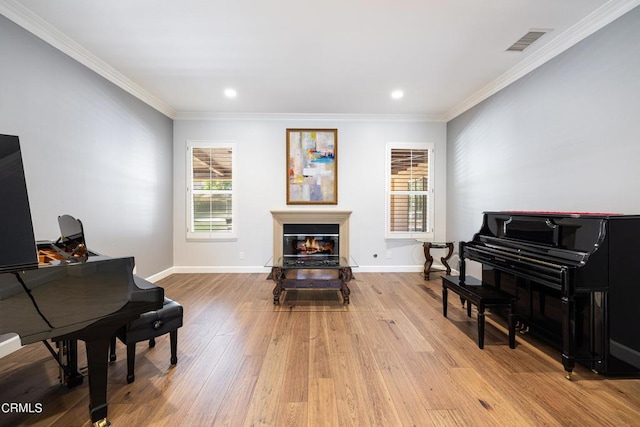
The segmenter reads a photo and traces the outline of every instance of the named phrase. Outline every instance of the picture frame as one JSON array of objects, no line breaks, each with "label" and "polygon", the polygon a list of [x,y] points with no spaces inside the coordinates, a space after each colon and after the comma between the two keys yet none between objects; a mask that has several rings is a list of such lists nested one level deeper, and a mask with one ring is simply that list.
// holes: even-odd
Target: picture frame
[{"label": "picture frame", "polygon": [[287,175],[286,200],[287,205],[336,205],[338,201],[338,158],[337,154],[338,142],[338,136],[337,129],[286,129],[286,171]]}]

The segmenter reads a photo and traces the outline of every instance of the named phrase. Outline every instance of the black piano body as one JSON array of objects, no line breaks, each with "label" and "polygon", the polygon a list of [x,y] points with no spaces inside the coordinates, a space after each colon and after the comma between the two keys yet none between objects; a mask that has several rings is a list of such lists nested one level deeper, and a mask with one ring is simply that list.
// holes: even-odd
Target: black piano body
[{"label": "black piano body", "polygon": [[464,279],[467,259],[482,264],[482,280],[517,297],[516,313],[520,321],[536,336],[556,346],[562,353],[562,363],[569,377],[577,361],[599,373],[610,375],[637,375],[640,371],[640,295],[640,215],[527,212],[485,212],[481,230],[475,234],[472,241],[460,243],[460,276]]},{"label": "black piano body", "polygon": [[57,242],[35,242],[19,143],[16,136],[0,135],[0,239],[3,243],[0,247],[0,334],[15,333],[19,335],[22,345],[43,341],[70,342],[81,340],[86,343],[90,397],[89,405],[91,420],[95,425],[107,425],[107,370],[110,339],[117,330],[146,312],[162,308],[165,290],[133,275],[134,261],[132,257],[112,258],[92,252],[86,248],[81,223],[70,217],[64,216],[59,218],[62,236]]}]

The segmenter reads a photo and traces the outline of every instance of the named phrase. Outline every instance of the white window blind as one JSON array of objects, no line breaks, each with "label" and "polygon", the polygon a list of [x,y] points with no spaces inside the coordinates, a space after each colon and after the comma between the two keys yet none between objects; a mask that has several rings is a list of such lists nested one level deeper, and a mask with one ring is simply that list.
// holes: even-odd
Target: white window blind
[{"label": "white window blind", "polygon": [[433,235],[433,189],[432,180],[433,148],[432,144],[422,143],[389,143],[387,147],[387,203],[386,215],[387,221],[386,238],[427,238]]},{"label": "white window blind", "polygon": [[223,239],[236,237],[236,221],[235,144],[231,143],[205,142],[189,142],[187,146],[188,168],[187,208],[188,214],[187,237],[194,239]]}]

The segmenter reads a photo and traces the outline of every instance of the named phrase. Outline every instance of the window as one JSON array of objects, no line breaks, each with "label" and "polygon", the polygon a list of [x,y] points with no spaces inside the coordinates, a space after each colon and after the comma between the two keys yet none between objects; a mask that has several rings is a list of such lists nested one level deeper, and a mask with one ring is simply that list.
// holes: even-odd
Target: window
[{"label": "window", "polygon": [[236,150],[234,143],[224,142],[187,142],[187,222],[187,238],[194,239],[234,239],[237,235],[236,210],[236,202],[235,163]]},{"label": "window", "polygon": [[433,184],[432,179],[434,144],[426,143],[388,143],[387,148],[386,213],[386,238],[428,238],[433,236]]}]

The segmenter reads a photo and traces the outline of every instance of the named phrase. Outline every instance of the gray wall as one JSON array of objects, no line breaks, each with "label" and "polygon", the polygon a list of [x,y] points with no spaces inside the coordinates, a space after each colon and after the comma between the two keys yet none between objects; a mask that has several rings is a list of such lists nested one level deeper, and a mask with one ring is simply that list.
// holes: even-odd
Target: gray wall
[{"label": "gray wall", "polygon": [[58,238],[57,215],[67,213],[80,218],[84,223],[88,246],[94,250],[112,256],[135,256],[139,275],[146,277],[172,267],[172,167],[172,120],[163,115],[11,22],[0,15],[0,133],[16,135],[20,138],[36,239],[45,240]]},{"label": "gray wall", "polygon": [[[430,142],[435,144],[435,235],[438,240],[444,238],[446,227],[446,146],[446,124],[442,122],[378,121],[339,119],[338,115],[336,119],[308,120],[282,118],[257,120],[176,120],[174,136],[174,206],[175,218],[174,241],[174,264],[179,271],[227,272],[260,271],[273,252],[273,220],[270,210],[293,209],[332,209],[351,210],[350,225],[350,254],[360,266],[359,271],[420,271],[424,262],[424,253],[421,245],[414,240],[385,240],[385,147],[387,142]],[[237,145],[238,201],[238,239],[233,241],[186,241],[186,163],[185,148],[187,140],[235,141]],[[286,205],[286,128],[338,128],[338,206],[298,205]],[[391,259],[385,258],[388,251],[393,255]],[[239,252],[244,252],[244,259],[240,261]]]},{"label": "gray wall", "polygon": [[636,8],[523,78],[446,124],[448,153],[447,238],[457,240],[469,240],[480,228],[483,210],[592,211],[640,214],[640,162],[640,8]]}]

